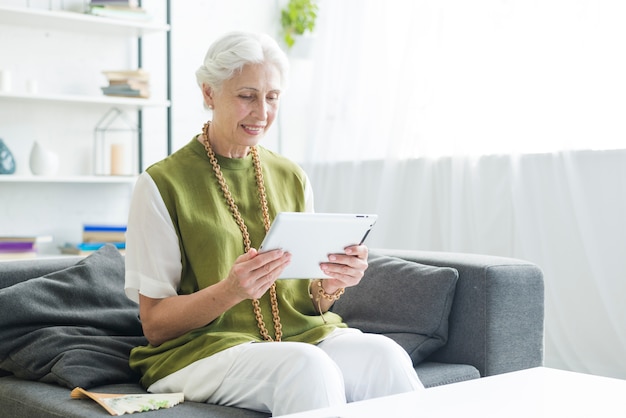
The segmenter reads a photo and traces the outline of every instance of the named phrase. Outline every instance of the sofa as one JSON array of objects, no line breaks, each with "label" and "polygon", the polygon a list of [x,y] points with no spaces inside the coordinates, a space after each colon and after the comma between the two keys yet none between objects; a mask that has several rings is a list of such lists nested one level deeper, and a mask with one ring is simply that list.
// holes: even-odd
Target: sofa
[{"label": "sofa", "polygon": [[[536,264],[516,259],[474,254],[379,249],[370,251],[369,267],[360,285],[349,289],[333,307],[349,325],[370,332],[382,333],[394,339],[407,350],[422,381],[427,388],[543,365],[544,288],[542,271]],[[70,256],[0,261],[0,417],[90,417],[109,416],[105,410],[93,401],[70,399],[70,391],[76,385],[95,392],[114,393],[145,393],[126,363],[131,347],[144,343],[137,306],[125,297],[123,291],[124,260],[113,246],[107,246],[86,257]],[[141,413],[145,417],[265,417],[269,414],[244,409],[186,401],[171,408]]]}]

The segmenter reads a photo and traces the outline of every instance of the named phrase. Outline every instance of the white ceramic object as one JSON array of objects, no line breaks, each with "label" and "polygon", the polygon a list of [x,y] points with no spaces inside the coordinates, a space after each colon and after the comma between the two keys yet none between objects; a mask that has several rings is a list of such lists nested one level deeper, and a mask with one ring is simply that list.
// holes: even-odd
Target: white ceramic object
[{"label": "white ceramic object", "polygon": [[48,176],[53,175],[57,172],[59,164],[58,156],[54,153],[42,147],[39,143],[35,141],[31,150],[29,162],[31,172],[35,175]]}]

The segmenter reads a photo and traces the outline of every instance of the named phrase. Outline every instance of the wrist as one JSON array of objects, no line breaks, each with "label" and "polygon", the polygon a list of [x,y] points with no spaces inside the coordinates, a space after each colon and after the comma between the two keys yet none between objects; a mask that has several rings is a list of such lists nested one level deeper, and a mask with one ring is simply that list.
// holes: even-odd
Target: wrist
[{"label": "wrist", "polygon": [[344,292],[344,288],[339,287],[331,293],[328,293],[325,289],[322,284],[325,280],[318,280],[311,281],[309,288],[309,295],[315,306],[322,318],[325,324],[327,322],[323,315],[324,311],[329,309],[329,308],[335,301],[339,299]]},{"label": "wrist", "polygon": [[[314,284],[313,294],[314,294],[321,299],[325,299],[332,302],[338,300],[345,290],[343,287],[329,286],[326,280],[319,280]],[[326,286],[323,285],[326,284]],[[328,286],[328,288],[325,287]]]},{"label": "wrist", "polygon": [[313,284],[315,284],[314,291],[316,292],[320,289],[322,289],[325,293],[329,294],[333,294],[341,288],[338,286],[329,284],[329,281],[325,279],[318,279],[316,283]]}]

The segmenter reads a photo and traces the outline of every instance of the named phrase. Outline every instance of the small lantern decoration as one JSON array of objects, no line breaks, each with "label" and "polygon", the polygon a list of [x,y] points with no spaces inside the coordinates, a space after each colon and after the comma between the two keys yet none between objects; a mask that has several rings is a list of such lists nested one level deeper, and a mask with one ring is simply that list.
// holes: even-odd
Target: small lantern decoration
[{"label": "small lantern decoration", "polygon": [[136,123],[132,122],[124,112],[117,108],[111,108],[97,124],[94,133],[94,175],[107,175],[116,176],[133,175],[138,173],[138,128]]}]

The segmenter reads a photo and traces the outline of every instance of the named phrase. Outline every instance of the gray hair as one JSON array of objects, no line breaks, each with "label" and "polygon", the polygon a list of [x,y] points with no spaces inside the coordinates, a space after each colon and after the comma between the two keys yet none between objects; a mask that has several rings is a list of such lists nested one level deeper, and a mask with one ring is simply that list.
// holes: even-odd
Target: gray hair
[{"label": "gray hair", "polygon": [[203,64],[196,72],[196,80],[201,89],[203,84],[207,84],[218,91],[224,82],[229,79],[247,64],[271,63],[279,72],[281,80],[281,89],[286,87],[289,65],[287,57],[275,40],[266,34],[237,31],[226,34],[212,43],[206,54]]}]

